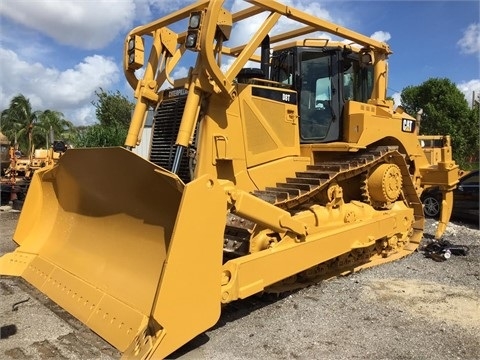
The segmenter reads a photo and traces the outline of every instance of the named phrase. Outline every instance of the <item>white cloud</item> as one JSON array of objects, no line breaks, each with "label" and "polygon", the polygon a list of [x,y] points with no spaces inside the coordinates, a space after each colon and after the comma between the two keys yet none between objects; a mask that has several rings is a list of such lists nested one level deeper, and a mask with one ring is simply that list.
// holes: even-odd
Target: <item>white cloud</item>
[{"label": "white cloud", "polygon": [[475,24],[470,24],[468,28],[465,31],[463,37],[456,43],[461,47],[461,52],[467,54],[480,53],[480,22]]},{"label": "white cloud", "polygon": [[119,34],[124,34],[132,28],[136,19],[140,19],[141,24],[152,20],[152,9],[157,12],[166,13],[176,10],[191,1],[185,0],[123,0],[119,1],[105,0],[13,0],[3,0],[0,9],[0,14],[9,18],[29,28],[36,30],[62,44],[84,49],[99,49],[107,45]]},{"label": "white cloud", "polygon": [[468,81],[457,84],[457,88],[464,94],[467,101],[470,106],[472,105],[473,94],[475,93],[477,99],[479,98],[480,94],[480,79],[475,79]]},{"label": "white cloud", "polygon": [[391,95],[392,99],[393,97],[394,104],[394,108],[395,108],[400,105],[401,105],[401,93],[397,92]]},{"label": "white cloud", "polygon": [[71,114],[69,119],[76,119],[78,120],[73,123],[78,126],[79,125],[84,126],[93,124],[97,122],[96,114],[96,110],[94,106],[89,102],[88,104],[86,103],[71,111],[70,114]]},{"label": "white cloud", "polygon": [[1,108],[7,108],[12,97],[21,93],[29,99],[34,109],[40,110],[51,109],[63,112],[66,117],[77,125],[83,125],[94,122],[95,117],[87,116],[88,111],[79,109],[92,107],[91,102],[95,97],[95,91],[101,87],[106,89],[119,80],[119,69],[115,62],[111,59],[96,55],[87,57],[71,69],[61,71],[55,68],[50,68],[38,63],[30,63],[19,58],[17,54],[10,50],[0,49],[0,59],[2,78],[0,85],[1,98],[0,103]]},{"label": "white cloud", "polygon": [[375,40],[382,42],[388,42],[391,38],[391,37],[390,33],[382,31],[377,31],[370,36],[370,37]]},{"label": "white cloud", "polygon": [[[150,9],[163,14],[168,13],[179,10],[181,8],[194,2],[191,0],[134,0],[137,7],[143,6],[146,8],[150,7]],[[141,13],[137,13],[137,17],[141,18]]]},{"label": "white cloud", "polygon": [[183,66],[179,66],[175,68],[172,74],[172,78],[175,79],[187,78],[189,72],[189,68]]},{"label": "white cloud", "polygon": [[107,0],[84,1],[72,0],[42,0],[38,1],[16,0],[3,0],[0,9],[0,14],[9,18],[27,27],[32,28],[54,39],[59,43],[86,49],[97,49],[106,45],[113,40],[120,30],[124,30],[132,25],[135,14],[135,2],[131,0],[118,1],[114,2]]},{"label": "white cloud", "polygon": [[[382,31],[376,31],[369,37],[372,38],[374,40],[382,42],[389,42],[387,41],[391,39],[391,37],[390,33]],[[343,40],[342,42],[350,45],[357,48],[362,48],[362,46],[356,43],[353,43],[349,40]]]},{"label": "white cloud", "polygon": [[[177,66],[173,71],[171,75],[171,79],[174,80],[185,78],[188,76],[189,70],[187,67],[181,66]],[[161,85],[160,89],[162,90],[167,89],[172,87],[172,83],[171,85],[168,81],[166,81]]]}]

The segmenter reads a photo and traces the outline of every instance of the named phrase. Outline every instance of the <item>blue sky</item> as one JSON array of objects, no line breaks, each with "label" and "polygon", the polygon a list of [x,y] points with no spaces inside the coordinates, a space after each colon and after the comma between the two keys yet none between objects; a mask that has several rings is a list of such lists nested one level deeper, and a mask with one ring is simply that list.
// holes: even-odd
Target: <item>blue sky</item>
[{"label": "blue sky", "polygon": [[[85,125],[95,122],[95,109],[91,103],[95,98],[95,91],[100,88],[111,91],[120,91],[133,100],[133,92],[126,83],[122,70],[123,41],[126,33],[134,27],[154,20],[193,1],[182,0],[0,0],[0,109],[7,108],[12,97],[20,93],[29,98],[35,110],[51,109],[63,112],[67,118],[77,125]],[[471,102],[472,92],[480,93],[480,1],[345,1],[279,0],[282,2],[388,43],[394,52],[389,59],[389,95],[398,100],[399,93],[407,86],[418,85],[432,77],[449,78],[465,94],[467,101]],[[238,0],[226,0],[225,7],[238,9],[242,2]],[[249,31],[235,28],[233,35],[237,42]],[[186,67],[180,67],[176,73],[183,76],[186,72]]]}]

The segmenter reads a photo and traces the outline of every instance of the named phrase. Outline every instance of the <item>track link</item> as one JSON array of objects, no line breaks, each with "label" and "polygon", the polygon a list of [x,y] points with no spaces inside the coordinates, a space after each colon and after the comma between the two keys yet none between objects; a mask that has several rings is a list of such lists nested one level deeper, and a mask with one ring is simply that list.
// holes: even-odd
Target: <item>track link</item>
[{"label": "track link", "polygon": [[268,187],[263,190],[254,191],[254,195],[262,199],[283,209],[292,210],[296,207],[308,201],[317,195],[323,190],[328,188],[332,183],[342,181],[368,171],[376,165],[387,160],[397,152],[397,147],[389,146],[384,146],[354,154],[348,153],[342,154],[328,162],[324,162],[307,166],[305,171],[296,172],[295,177],[290,177],[286,178],[285,182],[277,183],[275,187]]}]

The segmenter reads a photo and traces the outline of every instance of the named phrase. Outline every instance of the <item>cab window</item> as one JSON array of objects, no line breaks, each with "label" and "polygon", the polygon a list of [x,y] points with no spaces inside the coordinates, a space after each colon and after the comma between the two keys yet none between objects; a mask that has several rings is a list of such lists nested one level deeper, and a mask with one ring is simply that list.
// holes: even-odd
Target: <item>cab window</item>
[{"label": "cab window", "polygon": [[332,107],[331,109],[332,91],[331,60],[331,56],[322,52],[303,52],[301,55],[301,77],[302,81],[300,97],[300,126],[302,140],[319,140],[325,138],[333,118]]}]

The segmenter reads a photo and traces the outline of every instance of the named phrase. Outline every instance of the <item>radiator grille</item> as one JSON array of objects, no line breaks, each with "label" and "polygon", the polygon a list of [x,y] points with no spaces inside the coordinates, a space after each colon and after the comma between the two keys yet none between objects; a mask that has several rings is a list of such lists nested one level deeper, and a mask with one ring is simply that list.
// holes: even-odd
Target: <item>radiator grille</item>
[{"label": "radiator grille", "polygon": [[[186,99],[186,95],[170,99],[164,100],[159,107],[154,117],[153,123],[152,138],[149,160],[154,163],[168,170],[172,169],[176,149],[175,144],[181,120],[184,110]],[[181,162],[178,176],[187,184],[190,180],[190,175],[188,163],[189,159],[186,152],[184,152]]]}]

